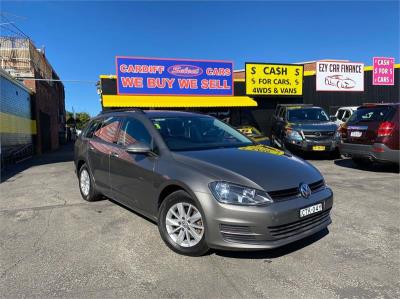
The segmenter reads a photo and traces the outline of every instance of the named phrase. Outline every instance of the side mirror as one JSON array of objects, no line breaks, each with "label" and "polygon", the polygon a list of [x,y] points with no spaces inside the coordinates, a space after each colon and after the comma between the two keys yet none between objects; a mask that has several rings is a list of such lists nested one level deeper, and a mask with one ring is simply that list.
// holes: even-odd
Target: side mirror
[{"label": "side mirror", "polygon": [[151,152],[151,148],[147,145],[140,142],[136,142],[136,143],[129,145],[126,147],[126,151],[129,153],[138,154],[147,154]]},{"label": "side mirror", "polygon": [[330,117],[331,122],[332,121],[337,121],[338,118],[336,116],[332,115]]}]

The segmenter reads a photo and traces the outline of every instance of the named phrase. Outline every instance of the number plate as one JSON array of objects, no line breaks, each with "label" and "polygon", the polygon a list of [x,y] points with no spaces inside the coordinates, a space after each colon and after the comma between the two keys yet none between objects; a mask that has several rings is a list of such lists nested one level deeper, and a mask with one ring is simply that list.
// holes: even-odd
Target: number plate
[{"label": "number plate", "polygon": [[312,147],[313,151],[324,151],[325,150],[325,146],[314,146]]},{"label": "number plate", "polygon": [[358,131],[352,131],[351,133],[350,131],[350,136],[353,137],[361,137],[362,136],[362,132]]},{"label": "number plate", "polygon": [[300,209],[300,218],[305,217],[309,215],[317,213],[323,210],[323,208],[322,203],[319,203],[319,204],[311,206],[306,208]]}]

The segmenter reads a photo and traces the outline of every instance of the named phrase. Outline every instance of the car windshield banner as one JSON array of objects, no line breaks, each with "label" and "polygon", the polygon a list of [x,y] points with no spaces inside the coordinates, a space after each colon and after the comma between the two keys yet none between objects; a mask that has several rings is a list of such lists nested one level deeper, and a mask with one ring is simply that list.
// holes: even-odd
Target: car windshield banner
[{"label": "car windshield banner", "polygon": [[181,59],[146,58],[138,57],[120,57],[116,56],[117,92],[120,95],[182,95],[223,96],[233,96],[233,63],[226,61],[193,60]]},{"label": "car windshield banner", "polygon": [[364,91],[364,64],[362,63],[339,62],[333,61],[319,61],[316,65],[316,91]]}]

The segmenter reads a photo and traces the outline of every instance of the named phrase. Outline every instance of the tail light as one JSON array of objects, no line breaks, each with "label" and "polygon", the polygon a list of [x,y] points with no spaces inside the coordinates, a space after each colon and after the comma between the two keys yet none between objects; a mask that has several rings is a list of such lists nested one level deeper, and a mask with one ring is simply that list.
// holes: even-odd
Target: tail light
[{"label": "tail light", "polygon": [[391,135],[393,130],[395,126],[395,123],[387,121],[386,122],[382,122],[379,127],[377,132],[377,136],[380,137],[390,136]]}]

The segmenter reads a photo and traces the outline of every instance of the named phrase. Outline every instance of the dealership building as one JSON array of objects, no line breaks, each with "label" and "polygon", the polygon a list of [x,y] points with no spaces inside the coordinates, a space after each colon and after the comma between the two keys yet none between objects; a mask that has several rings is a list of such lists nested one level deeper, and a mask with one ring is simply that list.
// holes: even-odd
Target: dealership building
[{"label": "dealership building", "polygon": [[[363,103],[392,102],[399,102],[399,64],[392,66],[394,72],[392,85],[373,85],[373,67],[344,60],[336,60],[328,59],[324,60],[298,63],[283,66],[295,68],[298,76],[293,78],[293,85],[297,77],[296,84],[302,87],[294,94],[250,94],[246,88],[246,69],[233,71],[233,94],[228,96],[202,95],[153,95],[131,94],[119,94],[118,89],[117,75],[101,75],[98,89],[103,109],[112,109],[124,107],[133,107],[147,109],[171,109],[195,111],[212,114],[222,118],[228,119],[232,126],[251,125],[256,127],[266,134],[270,134],[271,117],[275,110],[277,104],[306,103],[322,107],[331,115],[335,113],[338,107],[345,106],[357,106]],[[343,65],[348,69],[356,69],[360,72],[357,84],[362,85],[358,92],[349,89],[340,90],[318,91],[317,81],[318,73],[317,66],[324,63],[329,64],[334,63],[338,65]],[[337,81],[346,79],[346,77],[331,77]],[[350,78],[344,83],[352,82]],[[290,85],[289,79],[285,83]],[[274,66],[275,64],[265,64]]]}]

